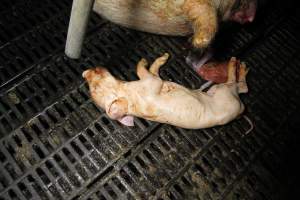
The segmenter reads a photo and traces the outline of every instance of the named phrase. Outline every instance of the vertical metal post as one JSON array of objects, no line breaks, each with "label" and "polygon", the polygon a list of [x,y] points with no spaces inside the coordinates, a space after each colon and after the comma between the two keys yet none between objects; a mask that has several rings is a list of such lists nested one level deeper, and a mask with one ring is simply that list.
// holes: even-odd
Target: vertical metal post
[{"label": "vertical metal post", "polygon": [[69,57],[74,59],[78,59],[80,57],[84,38],[86,31],[90,13],[92,9],[94,2],[94,0],[73,0],[71,15],[69,23],[67,38],[65,49],[65,54]]}]

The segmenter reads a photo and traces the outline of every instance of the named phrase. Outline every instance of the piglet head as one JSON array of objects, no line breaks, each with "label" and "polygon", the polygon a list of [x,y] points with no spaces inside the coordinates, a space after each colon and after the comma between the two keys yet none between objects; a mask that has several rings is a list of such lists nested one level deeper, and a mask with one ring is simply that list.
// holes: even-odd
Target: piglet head
[{"label": "piglet head", "polygon": [[231,17],[230,15],[230,20],[243,24],[247,23],[252,22],[255,18],[257,7],[257,1],[255,0],[236,0],[241,2],[237,9],[232,10]]},{"label": "piglet head", "polygon": [[108,112],[110,109],[110,107],[114,101],[118,98],[118,94],[120,89],[120,81],[115,78],[104,68],[100,67],[96,67],[96,68],[85,70],[82,75],[86,80],[88,84],[90,92],[90,95],[97,105]]},{"label": "piglet head", "polygon": [[93,69],[89,69],[83,72],[82,76],[85,78],[89,85],[90,93],[92,98],[98,106],[105,110],[108,116],[112,119],[120,121],[123,124],[129,126],[133,126],[133,117],[129,116],[126,116],[128,109],[128,100],[124,97],[119,97],[120,92],[122,89],[122,81],[118,80],[109,73],[106,69],[101,67],[98,67]]}]

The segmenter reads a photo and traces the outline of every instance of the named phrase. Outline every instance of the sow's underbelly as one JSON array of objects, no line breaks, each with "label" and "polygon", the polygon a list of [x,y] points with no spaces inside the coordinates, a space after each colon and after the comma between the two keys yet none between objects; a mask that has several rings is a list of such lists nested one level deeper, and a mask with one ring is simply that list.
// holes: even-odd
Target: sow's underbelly
[{"label": "sow's underbelly", "polygon": [[192,33],[192,28],[190,23],[187,19],[183,13],[181,8],[184,0],[95,0],[94,11],[111,22],[130,28],[142,31],[153,33],[166,35],[183,36],[188,35]]}]

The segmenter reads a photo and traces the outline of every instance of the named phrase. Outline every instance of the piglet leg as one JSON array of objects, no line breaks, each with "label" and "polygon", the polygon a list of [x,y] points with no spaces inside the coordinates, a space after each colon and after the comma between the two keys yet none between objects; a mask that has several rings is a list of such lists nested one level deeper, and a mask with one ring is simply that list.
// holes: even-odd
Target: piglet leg
[{"label": "piglet leg", "polygon": [[241,93],[247,93],[248,91],[248,87],[246,81],[246,76],[249,70],[249,69],[246,68],[246,64],[242,62],[240,65],[239,73],[238,88],[238,92]]},{"label": "piglet leg", "polygon": [[151,77],[151,75],[147,69],[146,68],[148,64],[147,60],[143,58],[138,62],[137,67],[137,74],[138,78],[142,80],[143,79],[150,77]]},{"label": "piglet leg", "polygon": [[227,82],[228,84],[235,83],[236,83],[236,69],[237,61],[235,57],[232,57],[229,62],[228,67],[228,77]]},{"label": "piglet leg", "polygon": [[159,76],[159,71],[160,67],[166,63],[169,57],[169,55],[170,54],[166,53],[164,55],[156,59],[150,67],[149,71],[153,74],[157,76]]}]

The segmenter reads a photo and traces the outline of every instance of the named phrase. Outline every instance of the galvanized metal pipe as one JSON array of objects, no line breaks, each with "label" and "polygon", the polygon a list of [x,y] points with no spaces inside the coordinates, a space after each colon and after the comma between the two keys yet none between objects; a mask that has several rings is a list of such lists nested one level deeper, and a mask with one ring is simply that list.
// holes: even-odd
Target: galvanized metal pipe
[{"label": "galvanized metal pipe", "polygon": [[92,9],[94,2],[94,0],[73,0],[71,15],[68,30],[67,39],[65,49],[65,54],[69,57],[74,59],[78,59],[80,57],[83,43],[86,31],[90,13]]}]

